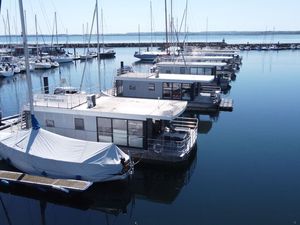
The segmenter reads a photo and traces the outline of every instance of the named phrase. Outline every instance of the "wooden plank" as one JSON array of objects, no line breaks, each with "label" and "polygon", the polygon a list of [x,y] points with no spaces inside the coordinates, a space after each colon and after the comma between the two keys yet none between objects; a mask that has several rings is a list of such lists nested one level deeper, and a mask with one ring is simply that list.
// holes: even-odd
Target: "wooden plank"
[{"label": "wooden plank", "polygon": [[0,179],[4,180],[15,181],[19,179],[22,175],[23,173],[18,172],[6,171],[0,170]]},{"label": "wooden plank", "polygon": [[80,191],[84,191],[88,189],[93,183],[93,182],[79,180],[67,179],[54,179],[45,177],[26,174],[18,172],[0,170],[0,180],[12,181],[13,182],[23,184],[28,184],[36,186],[45,186],[51,188],[58,189],[63,191],[67,190]]}]

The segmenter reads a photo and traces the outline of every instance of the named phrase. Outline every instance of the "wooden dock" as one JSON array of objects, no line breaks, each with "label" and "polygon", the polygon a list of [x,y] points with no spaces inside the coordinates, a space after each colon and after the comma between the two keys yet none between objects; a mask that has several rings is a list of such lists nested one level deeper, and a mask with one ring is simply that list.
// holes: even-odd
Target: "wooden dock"
[{"label": "wooden dock", "polygon": [[222,98],[220,103],[219,108],[221,111],[233,111],[233,101],[232,99]]},{"label": "wooden dock", "polygon": [[93,183],[93,182],[79,180],[67,179],[55,179],[44,177],[26,174],[21,172],[8,171],[4,170],[0,170],[0,181],[1,183],[9,185],[11,183],[17,184],[21,184],[40,187],[39,186],[45,187],[56,190],[62,191],[68,193],[69,191],[73,191],[80,192],[87,190]]}]

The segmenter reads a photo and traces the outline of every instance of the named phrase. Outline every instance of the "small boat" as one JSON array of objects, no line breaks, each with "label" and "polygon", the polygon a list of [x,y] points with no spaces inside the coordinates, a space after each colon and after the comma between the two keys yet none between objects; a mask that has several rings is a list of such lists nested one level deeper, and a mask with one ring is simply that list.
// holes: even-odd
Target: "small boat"
[{"label": "small boat", "polygon": [[155,51],[137,51],[136,53],[135,51],[134,57],[135,57],[143,61],[153,61],[157,59],[157,57],[165,56],[169,54],[167,52]]},{"label": "small boat", "polygon": [[96,57],[97,57],[97,53],[93,54],[95,53],[88,52],[87,54],[81,54],[80,56],[80,60],[85,60],[88,59],[86,60],[92,59]]},{"label": "small boat", "polygon": [[52,67],[51,63],[44,60],[37,60],[39,59],[35,60],[36,61],[32,62],[33,67],[36,69],[50,69]]},{"label": "small boat", "polygon": [[107,49],[105,50],[99,54],[101,59],[110,58],[114,58],[116,53],[113,49]]},{"label": "small boat", "polygon": [[69,63],[73,62],[73,59],[70,55],[66,54],[65,55],[52,57],[52,61],[53,60],[59,63],[59,64],[62,63]]},{"label": "small boat", "polygon": [[14,75],[14,68],[8,64],[2,64],[4,65],[0,65],[0,78],[1,76],[5,77],[9,77]]}]

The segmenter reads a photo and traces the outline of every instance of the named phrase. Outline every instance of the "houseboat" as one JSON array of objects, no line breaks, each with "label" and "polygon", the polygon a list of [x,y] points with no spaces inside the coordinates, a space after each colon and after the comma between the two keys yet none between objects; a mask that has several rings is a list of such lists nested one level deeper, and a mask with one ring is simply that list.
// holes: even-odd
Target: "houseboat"
[{"label": "houseboat", "polygon": [[223,90],[228,90],[229,86],[229,83],[233,74],[233,73],[229,71],[225,71],[224,67],[228,64],[224,63],[220,63],[204,62],[187,62],[181,61],[183,62],[160,62],[156,64],[152,71],[157,71],[160,73],[178,74],[195,75],[211,75],[215,76],[215,83],[220,86]]},{"label": "houseboat", "polygon": [[240,64],[242,63],[242,58],[239,54],[239,51],[230,49],[204,49],[192,48],[194,47],[188,48],[186,47],[184,51],[184,55],[197,56],[230,56],[234,58],[235,63]]},{"label": "houseboat", "polygon": [[[58,134],[74,138],[92,141],[107,142],[112,142],[120,147],[127,153],[137,160],[141,160],[145,162],[168,163],[181,163],[186,161],[189,157],[196,143],[198,122],[197,118],[189,118],[181,117],[182,113],[186,110],[187,105],[186,101],[144,99],[117,97],[100,95],[74,94],[55,95],[47,94],[38,94],[34,96],[34,107],[35,115],[39,122],[42,128]],[[30,117],[24,116],[25,120],[25,125],[29,123]],[[25,106],[24,114],[28,115],[28,107]]]},{"label": "houseboat", "polygon": [[204,75],[200,76],[196,75],[168,74],[157,73],[145,73],[130,72],[117,75],[115,78],[115,92],[116,96],[123,97],[145,98],[154,99],[162,99],[175,100],[188,101],[188,105],[187,109],[192,109],[201,112],[210,112],[219,110],[221,99],[221,91],[219,87],[213,84],[215,77],[211,75]]},{"label": "houseboat", "polygon": [[226,63],[228,68],[228,70],[230,70],[234,71],[239,70],[239,64],[235,63],[234,58],[231,56],[208,56],[202,55],[196,56],[186,55],[183,55],[179,56],[171,56],[159,57],[157,60],[157,62],[180,62],[184,61],[189,62],[207,62],[222,63]]}]

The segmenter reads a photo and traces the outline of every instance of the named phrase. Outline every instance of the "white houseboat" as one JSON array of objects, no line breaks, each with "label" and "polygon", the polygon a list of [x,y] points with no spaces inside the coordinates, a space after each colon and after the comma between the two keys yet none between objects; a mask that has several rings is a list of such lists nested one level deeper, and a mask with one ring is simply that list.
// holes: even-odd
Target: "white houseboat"
[{"label": "white houseboat", "polygon": [[[198,122],[197,118],[188,118],[180,117],[182,113],[186,110],[187,105],[186,101],[144,99],[140,99],[108,96],[100,96],[81,94],[72,94],[58,95],[40,94],[34,96],[34,107],[35,115],[39,122],[42,128],[69,137],[91,141],[112,142],[122,147],[122,150],[126,152],[136,159],[139,160],[162,163],[176,163],[185,162],[189,157],[196,143]],[[25,106],[25,114],[28,109]]]},{"label": "white houseboat", "polygon": [[115,77],[115,95],[121,97],[129,97],[140,98],[177,100],[188,101],[188,108],[202,112],[218,111],[221,100],[221,91],[219,87],[213,84],[215,77],[211,75],[204,75],[200,76],[196,75],[169,74],[155,73],[147,73],[127,72],[129,73],[120,74]]},{"label": "white houseboat", "polygon": [[224,67],[228,64],[224,63],[200,62],[185,62],[181,61],[183,62],[161,62],[157,63],[155,68],[153,69],[160,73],[179,74],[200,75],[211,75],[215,76],[215,83],[220,86],[223,90],[227,90],[229,87],[229,83],[231,79],[232,72],[228,71],[224,71]]}]

